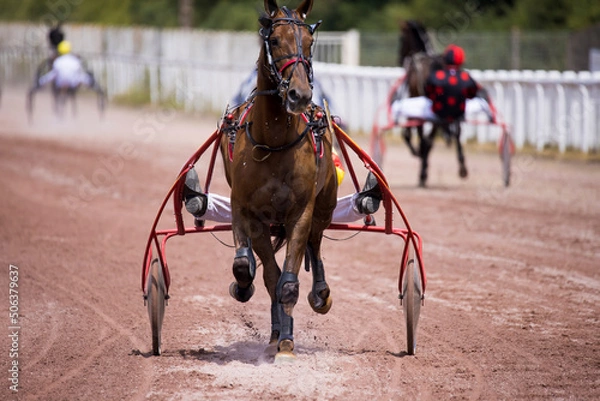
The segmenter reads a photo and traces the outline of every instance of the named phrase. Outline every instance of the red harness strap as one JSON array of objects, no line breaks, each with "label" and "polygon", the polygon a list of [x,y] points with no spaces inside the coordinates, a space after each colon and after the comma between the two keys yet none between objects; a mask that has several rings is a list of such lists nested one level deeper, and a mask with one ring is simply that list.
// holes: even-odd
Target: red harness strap
[{"label": "red harness strap", "polygon": [[[249,112],[252,107],[253,107],[254,103],[251,103],[244,111],[240,119],[240,125],[242,124]],[[230,162],[234,161],[233,160],[233,148],[234,144],[231,140],[228,145],[228,157]]]},{"label": "red harness strap", "polygon": [[[310,134],[311,142],[313,146],[313,152],[319,157],[317,158],[322,158],[324,154],[324,146],[317,147],[317,142],[314,131],[310,128]],[[252,102],[244,111],[239,121],[239,125],[242,125],[250,110],[254,105]],[[233,160],[233,150],[234,142],[230,141],[228,145],[228,157],[230,162],[234,161]],[[303,121],[308,124],[310,121],[305,112],[301,114]]]},{"label": "red harness strap", "polygon": [[[313,146],[313,150],[316,155],[321,159],[324,154],[324,150],[323,146],[317,147],[317,140],[316,140],[314,131],[311,128],[310,133],[311,142]],[[305,123],[309,123],[309,120],[305,112],[304,114],[303,112],[302,117],[305,122]]]},{"label": "red harness strap", "polygon": [[310,67],[310,65],[308,61],[303,59],[295,58],[293,59],[291,59],[280,68],[279,71],[280,74],[288,67],[293,64],[299,61],[304,63],[308,66]]}]

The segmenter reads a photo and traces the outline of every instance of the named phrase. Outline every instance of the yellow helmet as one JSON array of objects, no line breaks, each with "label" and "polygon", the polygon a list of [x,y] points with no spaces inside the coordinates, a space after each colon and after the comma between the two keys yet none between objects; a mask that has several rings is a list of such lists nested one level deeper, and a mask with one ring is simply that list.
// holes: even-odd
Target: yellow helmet
[{"label": "yellow helmet", "polygon": [[60,55],[64,55],[70,53],[71,50],[71,46],[70,42],[69,42],[65,40],[65,41],[60,42],[57,47],[57,50]]}]

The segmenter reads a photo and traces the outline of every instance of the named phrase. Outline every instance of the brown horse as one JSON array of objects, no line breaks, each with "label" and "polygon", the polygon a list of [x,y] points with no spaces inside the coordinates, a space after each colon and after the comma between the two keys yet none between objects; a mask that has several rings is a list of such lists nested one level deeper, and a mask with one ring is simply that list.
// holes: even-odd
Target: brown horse
[{"label": "brown horse", "polygon": [[[263,279],[271,300],[271,331],[270,344],[277,344],[276,360],[294,359],[293,322],[293,310],[299,296],[299,271],[304,257],[307,270],[312,266],[313,282],[309,302],[314,310],[320,313],[327,313],[331,306],[330,290],[326,282],[321,255],[323,232],[330,224],[337,197],[337,182],[332,156],[332,137],[322,113],[312,102],[312,54],[313,34],[318,25],[309,25],[304,22],[312,7],[313,0],[305,0],[293,11],[277,5],[275,0],[264,0],[266,14],[260,17],[262,45],[258,60],[257,88],[249,100],[238,108],[226,112],[221,129],[225,132],[221,146],[227,180],[231,188],[232,228],[236,250],[233,265],[234,282],[230,285],[230,294],[238,301],[247,302],[253,294],[256,265],[253,250],[263,264]],[[285,243],[286,247],[283,269],[278,266],[274,253]],[[277,243],[270,241],[275,232],[281,241]]]},{"label": "brown horse", "polygon": [[[434,54],[428,34],[424,26],[416,21],[405,21],[401,26],[402,32],[399,63],[406,68],[405,84],[395,96],[394,100],[403,96],[413,97],[425,95],[425,84],[431,72],[445,67],[444,57],[440,54]],[[442,129],[448,145],[455,139],[459,166],[459,177],[466,178],[468,174],[462,144],[460,140],[461,130],[460,120],[451,122],[434,123],[429,134],[425,134],[423,125],[411,126],[404,128],[403,137],[413,155],[421,158],[421,169],[419,179],[419,185],[425,187],[428,176],[428,160],[438,129]],[[419,147],[417,150],[412,143],[412,128],[417,130],[419,141]]]}]

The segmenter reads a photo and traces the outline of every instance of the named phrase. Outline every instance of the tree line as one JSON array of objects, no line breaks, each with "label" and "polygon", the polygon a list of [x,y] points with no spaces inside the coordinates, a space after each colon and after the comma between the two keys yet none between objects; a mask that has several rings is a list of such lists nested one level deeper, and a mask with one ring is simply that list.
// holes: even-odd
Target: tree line
[{"label": "tree line", "polygon": [[[578,30],[600,23],[600,0],[468,0],[457,2],[437,0],[315,0],[309,22],[323,20],[322,29],[329,31],[343,31],[354,29],[366,32],[397,32],[400,20],[417,19],[432,30],[451,29],[462,31],[507,30],[515,28],[523,30]],[[263,0],[105,0],[101,2],[77,0],[0,0],[0,19],[6,21],[18,21],[39,22],[50,26],[62,21],[69,23],[94,23],[106,25],[128,26],[135,25],[161,27],[171,27],[186,26],[194,28],[217,30],[252,31],[257,30],[257,17],[263,10]],[[279,0],[278,5],[292,8],[299,4],[299,0]]]}]

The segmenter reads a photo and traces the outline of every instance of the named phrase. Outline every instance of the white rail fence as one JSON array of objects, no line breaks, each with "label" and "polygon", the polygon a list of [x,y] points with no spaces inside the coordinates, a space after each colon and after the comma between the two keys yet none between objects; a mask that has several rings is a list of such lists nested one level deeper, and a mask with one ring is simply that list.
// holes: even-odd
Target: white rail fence
[{"label": "white rail fence", "polygon": [[[222,112],[240,84],[254,67],[260,45],[255,33],[242,33],[145,29],[139,28],[106,28],[82,25],[66,27],[66,36],[72,42],[74,51],[82,55],[107,90],[109,98],[141,89],[149,91],[153,104],[172,100],[187,110]],[[540,150],[548,146],[556,146],[562,153],[570,149],[586,152],[600,151],[600,73],[543,71],[472,71],[472,76],[487,88],[509,126],[518,147],[532,145]],[[332,111],[341,117],[352,132],[370,133],[379,107],[386,99],[391,86],[404,72],[401,68],[356,66],[358,57],[356,53],[357,33],[338,34],[321,32],[318,42],[323,44],[315,50],[315,55],[328,62],[315,62],[315,75],[331,99]],[[47,54],[46,27],[26,24],[0,24],[0,77],[5,84],[21,82],[31,83],[37,67]],[[500,131],[496,126],[466,125],[465,139],[474,138],[481,143],[497,141]]]}]

